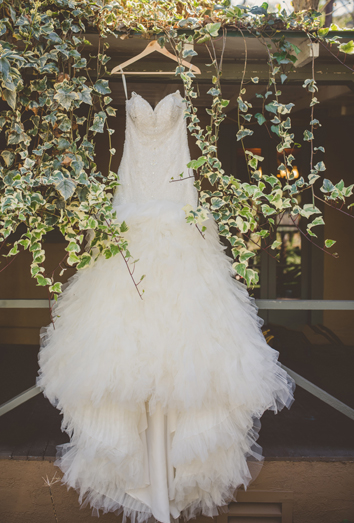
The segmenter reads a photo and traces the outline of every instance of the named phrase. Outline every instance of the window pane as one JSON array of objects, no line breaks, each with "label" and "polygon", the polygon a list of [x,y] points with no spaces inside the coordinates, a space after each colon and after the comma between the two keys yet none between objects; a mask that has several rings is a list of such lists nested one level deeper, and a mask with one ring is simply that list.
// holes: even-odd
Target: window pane
[{"label": "window pane", "polygon": [[279,227],[277,233],[276,238],[281,244],[278,249],[279,255],[279,260],[276,266],[276,294],[277,298],[286,298],[297,299],[301,298],[301,234],[296,228],[286,227]]}]

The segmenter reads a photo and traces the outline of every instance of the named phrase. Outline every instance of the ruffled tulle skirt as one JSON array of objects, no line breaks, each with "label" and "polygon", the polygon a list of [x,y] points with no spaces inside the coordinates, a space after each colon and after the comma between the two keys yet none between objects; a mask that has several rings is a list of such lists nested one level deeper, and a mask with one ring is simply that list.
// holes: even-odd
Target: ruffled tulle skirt
[{"label": "ruffled tulle skirt", "polygon": [[278,353],[267,345],[261,331],[257,311],[244,286],[234,279],[230,263],[219,240],[216,224],[209,218],[204,239],[194,225],[187,224],[180,204],[162,201],[154,201],[144,204],[122,204],[117,208],[119,220],[125,219],[129,226],[130,251],[137,261],[134,272],[135,281],[146,275],[138,287],[145,292],[140,300],[122,257],[101,258],[73,276],[54,308],[55,324],[44,329],[41,338],[39,385],[46,396],[63,414],[63,428],[71,437],[70,443],[59,447],[57,463],[64,473],[63,481],[80,492],[80,503],[89,504],[96,510],[120,512],[141,523],[153,518],[165,523],[181,515],[188,519],[200,513],[209,516],[217,515],[217,509],[231,501],[237,487],[249,484],[262,457],[256,442],[260,418],[266,409],[277,411],[292,404],[294,383],[277,362]]}]

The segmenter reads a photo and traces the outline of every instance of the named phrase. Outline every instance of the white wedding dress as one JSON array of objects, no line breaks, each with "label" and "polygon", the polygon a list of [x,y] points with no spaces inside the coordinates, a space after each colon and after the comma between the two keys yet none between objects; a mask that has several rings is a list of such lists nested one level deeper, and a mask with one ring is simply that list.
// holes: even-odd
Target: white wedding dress
[{"label": "white wedding dress", "polygon": [[[197,193],[193,185],[192,172],[185,166],[190,160],[182,96],[177,92],[164,97],[154,109],[135,92],[127,103],[126,141],[119,171],[120,183],[113,201],[119,221],[124,219],[129,227],[130,251],[136,260],[135,281],[146,275],[139,287],[145,291],[140,299],[121,256],[99,259],[73,276],[54,309],[55,324],[44,329],[39,360],[40,372],[38,383],[45,395],[63,414],[63,428],[71,437],[70,443],[58,447],[58,464],[64,473],[63,481],[80,492],[80,503],[88,503],[96,510],[121,512],[140,523],[154,519],[166,523],[181,516],[187,519],[199,514],[211,516],[232,499],[236,488],[252,479],[251,463],[261,459],[260,448],[256,443],[260,417],[266,409],[278,410],[292,403],[294,383],[277,362],[278,353],[267,345],[260,329],[261,321],[245,287],[235,280],[230,261],[219,241],[216,223],[209,217],[204,239],[195,226],[186,223],[183,207],[187,204],[197,206]],[[183,171],[185,180],[171,183],[172,177],[176,180]]]}]

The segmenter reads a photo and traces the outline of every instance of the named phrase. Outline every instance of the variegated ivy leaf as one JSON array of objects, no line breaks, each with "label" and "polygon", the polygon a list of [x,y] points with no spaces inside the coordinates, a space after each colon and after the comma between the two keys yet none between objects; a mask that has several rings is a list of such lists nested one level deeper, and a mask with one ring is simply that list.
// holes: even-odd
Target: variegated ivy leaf
[{"label": "variegated ivy leaf", "polygon": [[250,136],[253,135],[254,131],[250,129],[246,129],[241,126],[241,129],[237,132],[236,137],[237,137],[237,141],[244,139],[246,136]]},{"label": "variegated ivy leaf", "polygon": [[325,246],[326,248],[330,248],[337,242],[335,241],[330,239],[326,239],[328,240],[325,240]]},{"label": "variegated ivy leaf", "polygon": [[58,102],[64,109],[69,110],[71,107],[73,102],[79,98],[78,94],[77,93],[67,89],[62,88],[58,90],[56,94],[54,95],[54,99],[58,101]]}]

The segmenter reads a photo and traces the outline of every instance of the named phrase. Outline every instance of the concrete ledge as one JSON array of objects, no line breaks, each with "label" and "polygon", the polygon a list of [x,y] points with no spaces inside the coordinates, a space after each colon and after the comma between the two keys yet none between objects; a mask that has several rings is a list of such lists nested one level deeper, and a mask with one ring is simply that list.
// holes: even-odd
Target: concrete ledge
[{"label": "concrete ledge", "polygon": [[[265,461],[262,471],[247,492],[255,490],[276,492],[287,491],[293,492],[293,523],[340,523],[343,519],[354,520],[354,461],[287,461]],[[37,461],[11,459],[2,461],[0,468],[0,488],[1,492],[0,519],[1,523],[45,523],[55,521],[49,488],[44,485],[44,477],[50,480],[55,476],[61,478],[59,470],[49,460]],[[94,523],[90,508],[80,509],[77,494],[73,489],[68,490],[59,481],[51,487],[58,523]],[[102,523],[119,523],[115,514],[105,514],[102,519]],[[211,519],[200,517],[195,523],[209,523]]]},{"label": "concrete ledge", "polygon": [[[336,462],[341,462],[354,463],[354,456],[343,455],[343,456],[320,455],[318,456],[266,456],[264,459],[265,462],[327,462],[331,463]],[[45,461],[51,463],[53,463],[56,459],[55,455],[50,456],[50,455],[43,456],[33,455],[34,456],[28,455],[12,455],[7,451],[0,451],[0,461],[6,460],[11,461]]]}]

